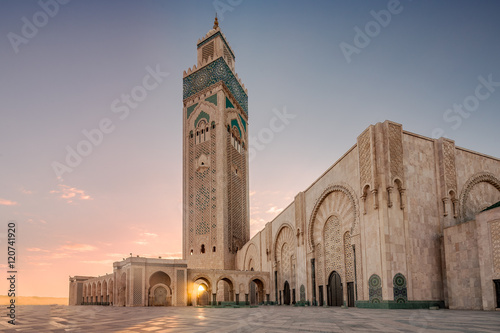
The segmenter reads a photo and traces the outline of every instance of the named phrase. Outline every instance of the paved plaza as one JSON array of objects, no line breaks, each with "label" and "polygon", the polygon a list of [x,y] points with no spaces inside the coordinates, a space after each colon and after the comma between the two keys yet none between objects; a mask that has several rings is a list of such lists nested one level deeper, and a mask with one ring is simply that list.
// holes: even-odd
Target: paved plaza
[{"label": "paved plaza", "polygon": [[176,332],[285,332],[289,333],[296,332],[500,332],[500,311],[430,310],[388,310],[351,308],[347,309],[335,308],[277,306],[263,306],[255,308],[209,308],[175,307],[136,308],[128,307],[68,306],[55,305],[53,306],[19,306],[16,313],[18,324],[14,326],[8,324],[4,315],[0,327],[0,332]]}]

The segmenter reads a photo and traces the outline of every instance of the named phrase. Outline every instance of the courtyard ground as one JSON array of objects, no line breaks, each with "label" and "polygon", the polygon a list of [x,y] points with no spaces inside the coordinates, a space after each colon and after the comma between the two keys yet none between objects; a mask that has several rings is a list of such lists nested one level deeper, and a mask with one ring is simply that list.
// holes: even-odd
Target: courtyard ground
[{"label": "courtyard ground", "polygon": [[388,310],[351,308],[347,309],[314,307],[262,306],[255,308],[215,308],[169,307],[143,308],[121,307],[42,305],[37,306],[23,305],[16,307],[16,326],[7,323],[8,318],[4,314],[0,323],[0,332],[133,332],[242,332],[367,332],[500,332],[500,311],[431,310]]}]

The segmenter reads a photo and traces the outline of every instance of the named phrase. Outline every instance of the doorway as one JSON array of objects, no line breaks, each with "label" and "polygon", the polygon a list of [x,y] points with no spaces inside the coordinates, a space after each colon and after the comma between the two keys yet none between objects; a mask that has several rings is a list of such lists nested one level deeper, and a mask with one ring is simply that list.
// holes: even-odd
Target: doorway
[{"label": "doorway", "polygon": [[496,294],[496,308],[500,308],[500,280],[493,280],[494,284],[495,284]]},{"label": "doorway", "polygon": [[355,299],[354,295],[355,293],[354,286],[354,282],[348,282],[347,285],[348,307],[354,307],[355,305]]},{"label": "doorway", "polygon": [[343,298],[343,294],[341,280],[340,275],[335,271],[334,271],[330,274],[329,279],[329,283],[327,287],[327,301],[329,306],[341,306],[342,304]]},{"label": "doorway", "polygon": [[283,293],[283,304],[288,305],[290,305],[290,287],[288,281],[285,281]]}]

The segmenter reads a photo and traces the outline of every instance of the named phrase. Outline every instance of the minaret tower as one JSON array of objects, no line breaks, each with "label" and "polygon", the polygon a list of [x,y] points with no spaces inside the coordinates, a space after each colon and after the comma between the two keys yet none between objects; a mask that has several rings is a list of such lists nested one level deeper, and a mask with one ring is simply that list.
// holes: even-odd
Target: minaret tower
[{"label": "minaret tower", "polygon": [[248,98],[247,91],[235,72],[235,56],[224,35],[220,30],[216,16],[213,28],[197,44],[197,64],[183,73],[183,258],[187,259],[189,268],[235,269],[235,254],[249,239],[249,211],[248,138]]}]

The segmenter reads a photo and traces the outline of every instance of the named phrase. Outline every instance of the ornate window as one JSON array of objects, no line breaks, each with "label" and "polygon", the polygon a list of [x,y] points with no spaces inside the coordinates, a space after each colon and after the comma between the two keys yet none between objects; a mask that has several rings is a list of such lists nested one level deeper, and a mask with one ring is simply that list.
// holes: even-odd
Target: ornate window
[{"label": "ornate window", "polygon": [[196,134],[195,143],[197,144],[202,143],[210,139],[210,137],[209,130],[210,130],[209,126],[205,120],[201,120],[198,124],[196,130]]},{"label": "ornate window", "polygon": [[234,148],[240,153],[242,153],[244,145],[242,142],[242,141],[237,132],[238,131],[233,130],[231,133],[231,143]]}]

